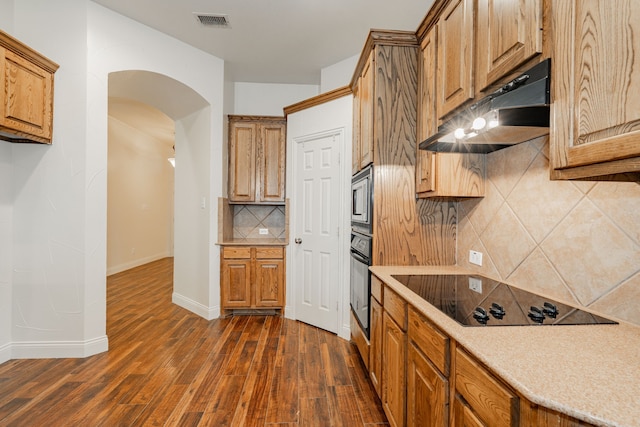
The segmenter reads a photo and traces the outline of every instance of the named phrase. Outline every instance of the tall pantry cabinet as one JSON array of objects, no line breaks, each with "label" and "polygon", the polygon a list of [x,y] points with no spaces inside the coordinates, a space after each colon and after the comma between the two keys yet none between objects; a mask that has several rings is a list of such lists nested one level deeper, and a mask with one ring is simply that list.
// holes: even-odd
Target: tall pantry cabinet
[{"label": "tall pantry cabinet", "polygon": [[373,30],[369,34],[353,77],[351,85],[354,94],[353,173],[372,163],[374,172],[373,241],[372,265],[438,265],[455,263],[454,230],[455,207],[453,203],[416,200],[415,185],[417,97],[417,73],[418,43],[414,32]]}]

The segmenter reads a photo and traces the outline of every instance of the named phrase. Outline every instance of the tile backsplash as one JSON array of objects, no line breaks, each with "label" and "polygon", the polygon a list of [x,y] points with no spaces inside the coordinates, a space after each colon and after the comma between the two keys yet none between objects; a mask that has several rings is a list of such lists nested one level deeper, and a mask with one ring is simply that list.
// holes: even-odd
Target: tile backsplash
[{"label": "tile backsplash", "polygon": [[[285,206],[245,205],[233,205],[233,239],[274,239],[272,238],[284,239],[286,227],[285,218]],[[259,232],[261,228],[268,229],[268,235],[262,235]]]},{"label": "tile backsplash", "polygon": [[[460,201],[458,208],[457,265],[490,275],[547,296],[590,308],[605,315],[640,325],[640,184],[632,182],[584,181],[553,181],[549,179],[548,138],[544,137],[492,153],[487,155],[487,171],[486,194],[484,198]],[[483,267],[468,263],[471,249],[483,252]]]}]

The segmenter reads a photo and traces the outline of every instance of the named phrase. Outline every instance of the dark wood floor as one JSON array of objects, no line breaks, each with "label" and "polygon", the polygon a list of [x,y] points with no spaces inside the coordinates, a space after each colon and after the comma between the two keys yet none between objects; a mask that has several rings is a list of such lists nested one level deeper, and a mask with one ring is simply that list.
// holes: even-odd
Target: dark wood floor
[{"label": "dark wood floor", "polygon": [[275,316],[243,316],[207,321],[171,303],[173,259],[165,259],[108,277],[107,283],[109,352],[83,359],[12,360],[0,365],[0,426],[136,426],[140,425],[191,426],[363,426],[386,425],[386,419],[353,345],[335,335],[305,324]]}]

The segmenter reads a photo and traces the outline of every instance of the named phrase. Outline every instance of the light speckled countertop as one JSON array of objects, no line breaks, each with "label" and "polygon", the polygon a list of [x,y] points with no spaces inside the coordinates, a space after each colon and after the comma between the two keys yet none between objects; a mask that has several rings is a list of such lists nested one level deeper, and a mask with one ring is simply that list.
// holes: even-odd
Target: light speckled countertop
[{"label": "light speckled countertop", "polygon": [[478,274],[455,266],[447,267],[374,266],[369,268],[373,273],[445,332],[469,351],[515,389],[532,402],[599,426],[640,426],[640,327],[619,321],[619,325],[586,325],[475,327],[463,327],[390,276],[397,274]]},{"label": "light speckled countertop", "polygon": [[234,239],[215,243],[216,245],[223,246],[285,246],[289,244],[283,239],[271,238],[255,238],[253,239]]}]

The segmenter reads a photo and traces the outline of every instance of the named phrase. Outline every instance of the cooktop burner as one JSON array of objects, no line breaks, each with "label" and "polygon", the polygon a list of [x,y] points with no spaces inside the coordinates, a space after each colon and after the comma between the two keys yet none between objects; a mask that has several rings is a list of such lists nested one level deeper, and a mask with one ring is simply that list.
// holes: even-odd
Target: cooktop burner
[{"label": "cooktop burner", "polygon": [[616,322],[526,291],[481,276],[469,275],[391,275],[394,278],[444,313],[464,326],[515,326],[538,325],[618,324]]}]

